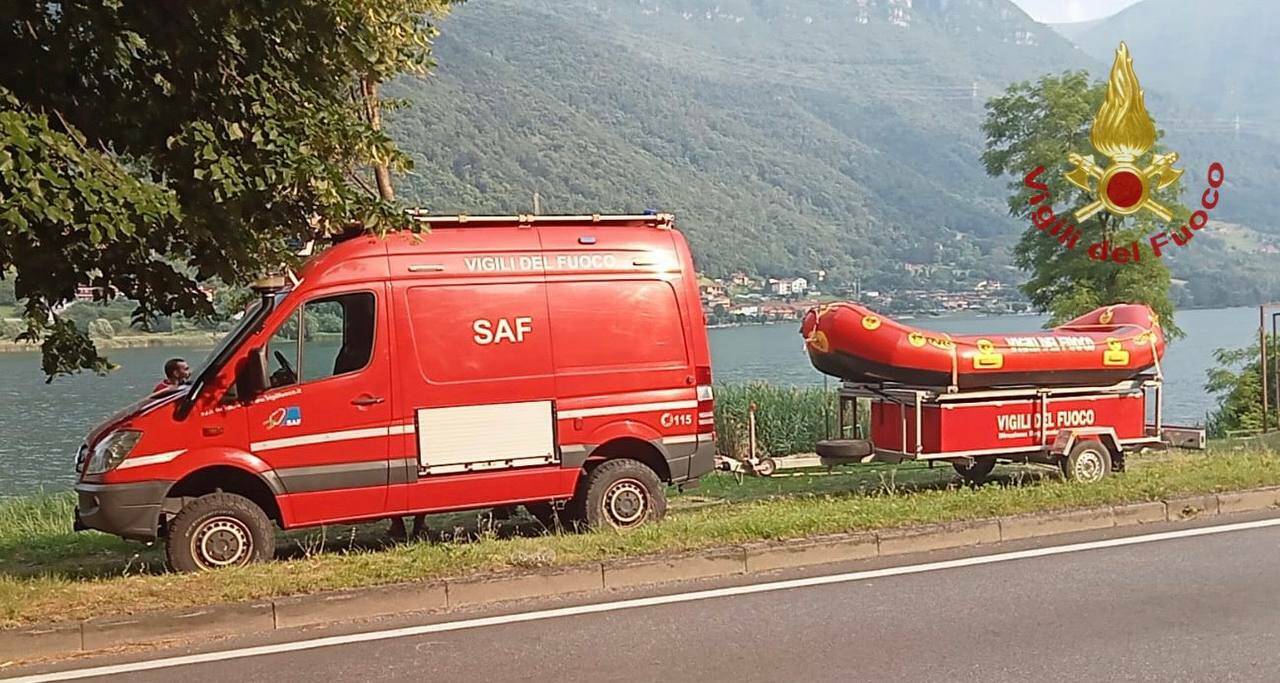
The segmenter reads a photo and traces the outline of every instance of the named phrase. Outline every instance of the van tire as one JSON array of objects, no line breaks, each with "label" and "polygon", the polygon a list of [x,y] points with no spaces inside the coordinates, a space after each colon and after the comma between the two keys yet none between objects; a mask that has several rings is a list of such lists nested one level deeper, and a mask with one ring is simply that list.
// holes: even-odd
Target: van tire
[{"label": "van tire", "polygon": [[171,569],[178,572],[195,572],[270,560],[274,557],[275,547],[274,525],[264,511],[248,498],[233,493],[217,492],[199,497],[181,509],[169,522],[166,543],[166,558]]},{"label": "van tire", "polygon": [[593,530],[610,528],[624,530],[662,519],[665,515],[667,504],[665,488],[658,476],[650,467],[636,460],[621,458],[607,461],[590,470],[568,509],[571,519]]}]

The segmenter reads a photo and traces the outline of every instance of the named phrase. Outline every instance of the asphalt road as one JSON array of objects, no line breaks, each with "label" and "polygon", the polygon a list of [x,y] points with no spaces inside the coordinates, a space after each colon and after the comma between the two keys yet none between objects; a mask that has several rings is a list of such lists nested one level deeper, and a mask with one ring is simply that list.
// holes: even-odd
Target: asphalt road
[{"label": "asphalt road", "polygon": [[[1252,529],[787,589],[479,627],[123,674],[112,680],[367,681],[853,681],[857,680],[1034,681],[1144,680],[1171,681],[1280,680],[1280,526]],[[875,569],[888,563],[835,566],[806,576]],[[938,553],[908,559],[915,563],[937,561]],[[966,553],[987,555],[1010,549],[997,547]]]}]

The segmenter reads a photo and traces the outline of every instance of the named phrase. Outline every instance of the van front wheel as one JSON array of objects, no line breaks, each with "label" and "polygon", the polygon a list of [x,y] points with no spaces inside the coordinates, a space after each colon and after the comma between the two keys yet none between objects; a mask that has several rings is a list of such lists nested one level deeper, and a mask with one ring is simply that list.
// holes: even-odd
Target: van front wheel
[{"label": "van front wheel", "polygon": [[665,514],[667,503],[664,486],[654,471],[646,465],[636,460],[621,458],[604,462],[590,471],[582,489],[574,501],[576,516],[592,529],[629,529],[648,522],[660,520]]},{"label": "van front wheel", "polygon": [[220,492],[202,496],[187,505],[170,521],[166,543],[166,554],[169,565],[174,571],[187,572],[207,570],[268,560],[274,556],[275,536],[271,521],[262,509],[249,499],[235,494]]}]

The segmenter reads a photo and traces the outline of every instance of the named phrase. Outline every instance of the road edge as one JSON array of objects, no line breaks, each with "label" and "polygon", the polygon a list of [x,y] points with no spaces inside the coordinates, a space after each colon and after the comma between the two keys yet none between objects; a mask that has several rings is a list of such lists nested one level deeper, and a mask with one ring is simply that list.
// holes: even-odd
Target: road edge
[{"label": "road edge", "polygon": [[250,635],[282,629],[324,625],[419,612],[436,612],[514,600],[555,597],[604,589],[618,589],[681,581],[763,573],[783,569],[972,546],[1110,528],[1179,521],[1280,508],[1280,486],[1186,496],[1165,500],[978,519],[969,521],[827,535],[782,541],[762,541],[677,554],[667,554],[527,571],[518,571],[327,592],[124,616],[97,617],[75,622],[47,623],[0,631],[0,664],[84,653],[125,646],[212,637]]}]

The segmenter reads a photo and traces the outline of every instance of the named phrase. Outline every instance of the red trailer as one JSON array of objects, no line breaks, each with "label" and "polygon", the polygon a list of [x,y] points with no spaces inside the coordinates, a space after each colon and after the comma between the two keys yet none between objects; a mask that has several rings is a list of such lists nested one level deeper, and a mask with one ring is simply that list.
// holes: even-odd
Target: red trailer
[{"label": "red trailer", "polygon": [[[1106,386],[1057,386],[958,390],[953,387],[920,386],[894,383],[844,382],[840,390],[840,438],[819,442],[816,449],[824,465],[917,460],[950,462],[964,478],[980,482],[999,461],[1058,465],[1069,479],[1092,482],[1123,468],[1125,455],[1131,451],[1173,445],[1203,449],[1205,436],[1202,429],[1164,426],[1162,411],[1162,382],[1157,375],[1145,375]],[[866,425],[867,434],[862,434],[859,402],[871,409]]]}]

